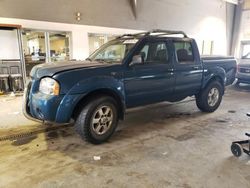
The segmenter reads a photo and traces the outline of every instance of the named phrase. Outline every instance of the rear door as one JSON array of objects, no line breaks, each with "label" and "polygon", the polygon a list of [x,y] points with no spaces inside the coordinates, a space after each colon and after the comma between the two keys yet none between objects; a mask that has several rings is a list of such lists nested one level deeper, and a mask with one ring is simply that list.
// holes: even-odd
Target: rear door
[{"label": "rear door", "polygon": [[203,68],[201,63],[199,54],[198,49],[194,41],[189,39],[185,40],[186,39],[181,39],[177,40],[173,40],[173,45],[175,53],[175,72],[176,76],[175,91],[175,95],[179,95],[183,96],[193,95],[198,93],[201,87],[203,72]]}]

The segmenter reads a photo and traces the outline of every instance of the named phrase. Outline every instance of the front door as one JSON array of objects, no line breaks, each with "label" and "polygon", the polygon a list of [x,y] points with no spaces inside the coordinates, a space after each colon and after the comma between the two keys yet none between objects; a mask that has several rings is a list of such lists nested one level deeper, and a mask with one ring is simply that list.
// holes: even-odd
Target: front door
[{"label": "front door", "polygon": [[174,76],[173,67],[170,56],[169,49],[166,41],[155,40],[157,41],[149,41],[145,42],[139,48],[135,54],[141,54],[143,58],[143,63],[129,66],[125,74],[124,85],[125,83],[126,101],[127,107],[130,107],[158,102],[162,101],[166,99],[171,95],[173,91],[174,81]]}]

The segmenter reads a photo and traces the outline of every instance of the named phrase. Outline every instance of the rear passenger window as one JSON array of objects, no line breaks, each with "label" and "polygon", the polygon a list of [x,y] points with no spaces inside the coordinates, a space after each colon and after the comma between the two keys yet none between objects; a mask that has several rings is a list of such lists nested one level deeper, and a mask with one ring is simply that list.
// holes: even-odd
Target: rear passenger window
[{"label": "rear passenger window", "polygon": [[165,42],[149,42],[145,44],[140,51],[140,53],[144,59],[144,63],[148,64],[151,63],[167,63],[169,60],[167,47]]},{"label": "rear passenger window", "polygon": [[194,63],[194,58],[191,42],[181,41],[177,41],[175,42],[174,43],[175,50],[177,58],[177,59],[180,64],[190,64]]}]

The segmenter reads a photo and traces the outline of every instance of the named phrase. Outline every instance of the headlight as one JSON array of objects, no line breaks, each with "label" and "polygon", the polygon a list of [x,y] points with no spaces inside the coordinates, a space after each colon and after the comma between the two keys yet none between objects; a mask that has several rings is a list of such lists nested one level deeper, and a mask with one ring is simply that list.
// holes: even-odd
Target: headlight
[{"label": "headlight", "polygon": [[51,78],[47,77],[42,79],[41,79],[39,87],[39,91],[45,94],[52,95],[59,95],[59,92],[60,88],[59,83],[55,80]]}]

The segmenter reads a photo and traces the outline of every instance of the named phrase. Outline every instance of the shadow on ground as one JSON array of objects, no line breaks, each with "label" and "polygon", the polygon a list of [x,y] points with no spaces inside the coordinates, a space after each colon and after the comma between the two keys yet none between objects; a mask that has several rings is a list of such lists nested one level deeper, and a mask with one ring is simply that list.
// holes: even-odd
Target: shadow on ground
[{"label": "shadow on ground", "polygon": [[229,85],[230,89],[237,91],[244,92],[250,92],[250,84],[246,84],[240,83],[241,84],[237,84],[230,86]]},{"label": "shadow on ground", "polygon": [[[117,130],[108,142],[100,145],[92,145],[82,140],[75,131],[73,126],[66,129],[55,130],[45,133],[45,137],[48,150],[55,151],[59,151],[75,160],[89,162],[93,162],[93,156],[105,155],[105,153],[110,153],[106,157],[110,162],[110,157],[118,158],[116,151],[122,150],[124,148],[128,145],[139,143],[141,144],[145,141],[154,137],[160,136],[162,133],[166,139],[167,138],[173,139],[177,141],[184,141],[190,139],[195,135],[194,131],[198,131],[203,128],[199,125],[194,123],[191,130],[183,122],[189,122],[197,117],[206,116],[207,114],[199,111],[196,107],[194,101],[189,104],[174,105],[164,104],[153,105],[149,107],[140,108],[129,111],[126,117],[126,120],[120,123]],[[101,161],[105,163],[105,159]]]}]

